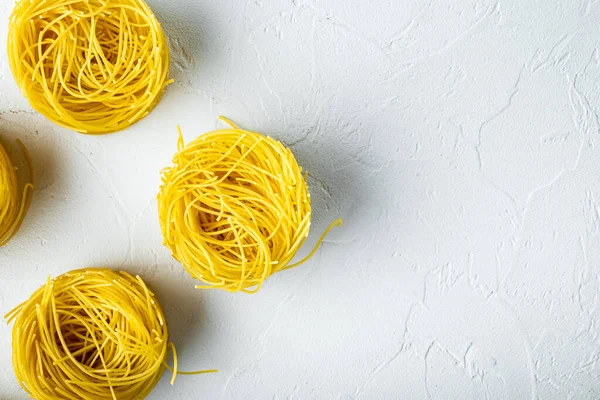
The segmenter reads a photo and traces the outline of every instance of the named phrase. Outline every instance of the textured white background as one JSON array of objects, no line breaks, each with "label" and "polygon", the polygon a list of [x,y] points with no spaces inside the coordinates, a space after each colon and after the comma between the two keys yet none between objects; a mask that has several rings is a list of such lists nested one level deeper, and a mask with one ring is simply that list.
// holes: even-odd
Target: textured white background
[{"label": "textured white background", "polygon": [[[597,1],[437,0],[406,1],[320,0],[149,0],[171,41],[173,83],[154,112],[129,130],[105,137],[87,137],[58,128],[35,113],[20,94],[7,67],[5,43],[11,0],[0,4],[0,137],[19,158],[13,138],[22,137],[34,160],[36,188],[31,209],[18,236],[0,251],[0,311],[5,314],[49,276],[85,266],[109,266],[141,274],[151,285],[164,306],[183,369],[220,368],[218,375],[180,378],[173,388],[165,375],[151,399],[425,399],[599,399],[600,390],[600,5]],[[247,128],[271,134],[291,146],[301,164],[310,172],[315,215],[310,247],[329,222],[340,215],[345,221],[309,263],[271,278],[258,295],[198,291],[161,243],[155,200],[161,168],[169,164],[176,147],[176,125],[180,123],[187,141],[215,127],[219,113]],[[11,371],[11,328],[0,323],[0,399],[25,399]]]}]

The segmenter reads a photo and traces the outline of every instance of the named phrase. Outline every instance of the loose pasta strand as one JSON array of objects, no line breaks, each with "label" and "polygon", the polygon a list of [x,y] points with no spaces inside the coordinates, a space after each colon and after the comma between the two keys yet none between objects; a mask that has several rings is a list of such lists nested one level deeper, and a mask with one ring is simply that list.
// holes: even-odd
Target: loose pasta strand
[{"label": "loose pasta strand", "polygon": [[175,345],[171,342],[169,342],[173,355],[174,362],[174,366],[172,367],[167,364],[165,360],[164,365],[172,374],[172,378],[170,382],[171,385],[174,385],[177,375],[196,375],[210,373],[215,373],[219,371],[216,369],[205,370],[191,371],[182,371],[178,370],[178,361],[177,356],[176,349]]},{"label": "loose pasta strand", "polygon": [[342,219],[338,219],[333,221],[323,233],[309,254],[299,261],[283,268],[281,270],[289,269],[300,265],[306,262],[311,258],[312,258],[327,235],[332,228],[337,227],[341,227],[342,223],[343,223]]},{"label": "loose pasta strand", "polygon": [[17,142],[21,148],[29,168],[29,177],[28,181],[24,186],[19,199],[18,186],[18,182],[15,169],[10,159],[3,146],[0,143],[0,248],[9,242],[18,231],[25,217],[31,202],[34,179],[33,169],[31,159],[27,150],[21,141],[17,138]]},{"label": "loose pasta strand", "polygon": [[[61,398],[92,400],[118,400],[141,399],[150,393],[161,377],[165,369],[173,371],[172,384],[177,374],[191,374],[177,371],[177,358],[174,344],[170,342],[166,322],[159,303],[140,277],[134,277],[125,272],[117,272],[107,269],[87,268],[66,273],[53,280],[48,278],[47,283],[32,294],[30,298],[7,314],[8,323],[13,322],[13,366],[17,379],[23,388],[31,397],[40,399]],[[173,350],[175,369],[167,365],[168,345]],[[217,372],[215,369],[191,373]]]},{"label": "loose pasta strand", "polygon": [[184,146],[183,138],[179,129],[178,150],[173,159],[173,165],[161,171],[162,183],[158,196],[159,217],[165,244],[193,278],[201,280],[205,285],[195,286],[199,288],[219,288],[227,291],[253,293],[259,290],[264,280],[274,273],[300,265],[312,257],[330,230],[341,225],[341,220],[334,221],[324,233],[308,256],[296,263],[290,264],[309,234],[311,219],[310,195],[306,182],[306,178],[290,150],[280,142],[261,134],[240,129],[228,119],[221,117],[232,129],[222,129],[207,133]]},{"label": "loose pasta strand", "polygon": [[33,108],[57,124],[82,133],[93,134],[105,134],[124,129],[147,115],[158,103],[165,88],[173,80],[168,80],[170,57],[167,41],[160,24],[144,0],[18,0],[10,17],[8,39],[8,56],[12,73],[23,93],[29,100]]}]

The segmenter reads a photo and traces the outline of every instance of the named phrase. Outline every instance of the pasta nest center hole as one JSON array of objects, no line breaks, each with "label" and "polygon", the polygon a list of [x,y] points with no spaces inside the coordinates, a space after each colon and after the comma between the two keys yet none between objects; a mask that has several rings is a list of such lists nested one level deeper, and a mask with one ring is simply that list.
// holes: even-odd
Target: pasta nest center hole
[{"label": "pasta nest center hole", "polygon": [[[108,327],[126,325],[126,321],[119,321],[125,317],[112,309],[114,305],[104,303],[103,299],[89,299],[96,303],[97,308],[92,314],[88,314],[88,309],[75,309],[70,312],[58,311],[58,323],[59,329],[54,335],[54,343],[61,351],[63,357],[71,356],[73,361],[91,369],[101,369],[106,359],[112,360],[112,353],[115,349],[110,345],[119,335],[118,331],[109,333],[106,329],[102,329],[100,325]],[[78,301],[68,294],[61,296],[60,301],[73,302]],[[105,344],[99,347],[95,344]]]}]

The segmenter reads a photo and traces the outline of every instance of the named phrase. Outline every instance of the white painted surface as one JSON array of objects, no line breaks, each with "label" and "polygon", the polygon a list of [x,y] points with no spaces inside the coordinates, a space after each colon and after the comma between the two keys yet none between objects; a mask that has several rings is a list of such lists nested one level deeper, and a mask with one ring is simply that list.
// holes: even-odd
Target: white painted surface
[{"label": "white painted surface", "polygon": [[[417,1],[309,0],[285,1],[149,0],[170,38],[173,58],[172,75],[176,80],[152,114],[129,130],[105,137],[85,137],[56,127],[34,113],[15,87],[4,55],[0,60],[0,135],[6,143],[22,137],[34,160],[37,182],[32,207],[18,236],[0,251],[0,311],[7,312],[50,276],[84,266],[109,266],[139,273],[151,284],[165,308],[183,369],[220,368],[218,375],[180,378],[173,388],[165,377],[150,397],[154,399],[390,399],[522,399],[600,399],[600,23],[600,4],[594,0],[552,1],[421,0]],[[310,263],[271,278],[257,296],[199,291],[162,245],[155,202],[160,169],[169,163],[176,146],[176,124],[181,124],[187,141],[215,127],[218,114],[226,115],[246,128],[266,132],[290,144],[301,164],[309,170],[316,217],[309,246],[331,220],[341,215],[345,221]],[[25,399],[11,372],[10,328],[0,323],[0,399]],[[4,54],[10,0],[0,4],[0,51]]]}]

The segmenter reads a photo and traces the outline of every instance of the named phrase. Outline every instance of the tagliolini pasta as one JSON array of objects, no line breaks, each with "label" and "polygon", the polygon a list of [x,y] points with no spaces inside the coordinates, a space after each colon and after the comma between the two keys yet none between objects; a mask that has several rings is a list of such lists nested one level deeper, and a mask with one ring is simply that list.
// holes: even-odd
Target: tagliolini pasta
[{"label": "tagliolini pasta", "polygon": [[298,263],[290,263],[309,235],[312,214],[310,196],[305,177],[292,152],[279,141],[255,132],[240,129],[223,117],[233,128],[208,132],[185,146],[180,132],[178,150],[173,159],[173,166],[162,170],[162,184],[158,197],[159,217],[165,244],[193,278],[203,281],[206,285],[196,286],[202,288],[215,288],[252,293],[258,291],[265,279],[274,273],[299,265],[312,256],[330,229],[341,224],[341,220],[334,221],[320,238],[312,252]]},{"label": "tagliolini pasta", "polygon": [[157,104],[169,80],[170,53],[164,33],[154,14],[143,0],[18,0],[10,19],[7,49],[11,70],[21,90],[29,100],[33,108],[57,124],[82,133],[93,134],[104,134],[124,129],[147,115]]},{"label": "tagliolini pasta", "polygon": [[[46,283],[31,295],[29,299],[10,312],[6,317],[13,324],[13,366],[17,379],[25,391],[35,399],[129,400],[145,398],[157,384],[165,369],[173,370],[172,385],[178,373],[193,374],[212,372],[217,370],[186,372],[177,371],[177,358],[174,345],[169,340],[169,334],[165,318],[159,303],[140,277],[104,268],[88,268],[68,272]],[[169,345],[174,353],[174,367],[167,366]]]},{"label": "tagliolini pasta", "polygon": [[26,149],[21,141],[17,140],[29,165],[29,182],[25,184],[22,192],[19,191],[16,171],[11,160],[1,143],[0,146],[0,248],[8,243],[19,229],[28,210],[31,200],[31,192],[33,188],[33,173],[32,164]]}]

